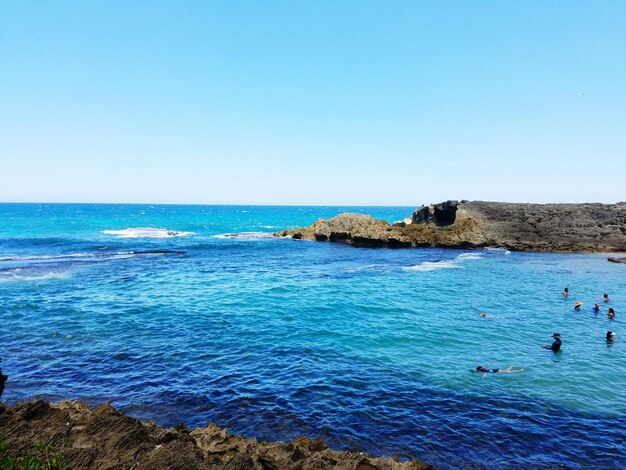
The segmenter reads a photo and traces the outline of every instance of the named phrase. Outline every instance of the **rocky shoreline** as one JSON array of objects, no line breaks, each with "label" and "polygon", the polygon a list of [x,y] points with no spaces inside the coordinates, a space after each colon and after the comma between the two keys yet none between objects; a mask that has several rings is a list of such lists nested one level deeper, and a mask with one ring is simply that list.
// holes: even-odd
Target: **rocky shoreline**
[{"label": "rocky shoreline", "polygon": [[243,470],[292,469],[393,470],[430,470],[435,468],[417,461],[400,462],[390,458],[379,458],[353,452],[339,452],[328,449],[322,441],[301,437],[290,443],[262,442],[234,435],[212,424],[193,430],[187,428],[181,423],[176,428],[164,429],[152,422],[143,422],[118,412],[112,406],[105,404],[93,409],[78,401],[65,401],[58,403],[34,402],[21,403],[12,408],[0,402],[0,428],[15,455],[25,455],[38,441],[51,445],[55,452],[62,452],[64,465],[77,469],[178,469],[182,470],[205,469]]},{"label": "rocky shoreline", "polygon": [[535,204],[470,201],[447,201],[442,203],[418,208],[408,219],[393,224],[364,215],[345,213],[329,219],[320,219],[308,227],[292,229],[276,232],[274,236],[345,243],[358,247],[426,247],[469,248],[492,247],[518,251],[553,252],[626,252],[626,203],[608,204]]}]

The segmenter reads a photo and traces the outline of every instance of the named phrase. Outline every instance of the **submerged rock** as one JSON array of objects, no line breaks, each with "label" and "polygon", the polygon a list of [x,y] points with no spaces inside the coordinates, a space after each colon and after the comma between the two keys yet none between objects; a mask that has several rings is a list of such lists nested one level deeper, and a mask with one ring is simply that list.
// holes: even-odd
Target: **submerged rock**
[{"label": "submerged rock", "polygon": [[268,442],[259,443],[255,440],[233,435],[213,424],[191,431],[180,423],[176,428],[164,429],[151,422],[142,422],[118,412],[108,403],[93,410],[79,401],[66,401],[54,404],[36,401],[29,403],[22,403],[13,408],[0,404],[0,431],[4,433],[13,453],[20,456],[30,450],[34,442],[43,442],[52,445],[55,452],[63,453],[63,464],[76,469],[178,469],[182,470],[203,469],[319,469],[326,468],[345,469],[398,470],[402,469],[425,470],[435,468],[417,461],[399,462],[392,459],[371,457],[360,453],[331,451],[322,441],[301,437],[290,443]]},{"label": "submerged rock", "polygon": [[391,224],[365,215],[345,213],[329,219],[320,219],[309,227],[278,232],[274,235],[303,239],[339,242],[361,247],[425,247],[430,246],[460,248],[483,247],[488,246],[520,251],[603,252],[626,252],[626,203],[608,205],[602,204],[531,204],[487,202],[448,201],[432,206],[422,206],[413,213],[408,224]]}]

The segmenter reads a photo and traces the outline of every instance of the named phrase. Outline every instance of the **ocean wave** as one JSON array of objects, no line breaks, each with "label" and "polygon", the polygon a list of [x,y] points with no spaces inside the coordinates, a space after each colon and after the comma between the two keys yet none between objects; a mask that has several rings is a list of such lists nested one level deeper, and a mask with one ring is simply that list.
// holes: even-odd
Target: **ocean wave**
[{"label": "ocean wave", "polygon": [[119,238],[165,238],[178,237],[192,235],[194,232],[177,231],[159,228],[128,228],[121,230],[103,230],[101,233],[108,235],[113,235]]},{"label": "ocean wave", "polygon": [[0,258],[0,262],[40,261],[44,262],[49,261],[54,262],[79,260],[80,261],[96,261],[114,258],[123,258],[135,256],[148,255],[186,254],[184,251],[170,250],[144,250],[140,251],[130,251],[108,252],[86,253],[75,253],[52,255],[26,256],[17,256]]},{"label": "ocean wave", "polygon": [[87,253],[72,253],[61,255],[19,256],[1,258],[0,262],[5,262],[0,269],[0,281],[38,281],[52,279],[62,279],[69,278],[74,267],[108,261],[121,260],[143,256],[156,256],[174,254],[185,254],[185,251],[165,250],[145,250],[143,251],[130,251]]},{"label": "ocean wave", "polygon": [[230,233],[215,235],[214,238],[231,239],[242,239],[246,240],[257,239],[268,239],[275,238],[273,232],[240,232],[238,233]]},{"label": "ocean wave", "polygon": [[464,253],[459,255],[454,259],[458,261],[475,260],[480,259],[483,257],[480,253],[476,253],[472,252],[473,253]]},{"label": "ocean wave", "polygon": [[57,260],[61,259],[78,258],[93,257],[96,255],[89,253],[69,253],[71,254],[50,255],[28,256],[13,256],[0,258],[0,262],[15,261],[34,261]]},{"label": "ocean wave", "polygon": [[499,254],[510,255],[511,253],[512,252],[504,248],[494,247],[487,247],[482,250],[483,251],[488,253]]},{"label": "ocean wave", "polygon": [[484,257],[479,253],[475,252],[461,253],[453,259],[432,261],[426,261],[410,266],[402,268],[406,271],[411,271],[426,272],[444,269],[458,269],[462,268],[461,263],[468,261],[481,259]]},{"label": "ocean wave", "polygon": [[408,271],[412,271],[425,272],[438,270],[443,269],[457,269],[462,267],[450,261],[426,261],[421,263],[403,268],[403,270]]},{"label": "ocean wave", "polygon": [[345,272],[353,273],[357,272],[375,270],[388,269],[393,266],[389,264],[367,264],[369,265],[365,265],[356,267],[347,268],[346,267]]},{"label": "ocean wave", "polygon": [[21,281],[44,281],[54,279],[66,279],[70,277],[70,273],[66,271],[61,272],[55,271],[47,271],[33,270],[29,268],[13,268],[9,269],[4,269],[0,270],[0,282]]}]

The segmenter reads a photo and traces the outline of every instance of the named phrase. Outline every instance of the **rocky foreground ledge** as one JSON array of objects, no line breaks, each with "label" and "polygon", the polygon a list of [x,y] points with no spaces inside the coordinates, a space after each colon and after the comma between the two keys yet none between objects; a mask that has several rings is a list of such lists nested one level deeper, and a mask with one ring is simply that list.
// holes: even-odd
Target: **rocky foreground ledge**
[{"label": "rocky foreground ledge", "polygon": [[392,224],[365,215],[345,213],[329,219],[320,219],[307,228],[300,228],[276,232],[275,236],[324,241],[340,242],[363,247],[437,247],[460,248],[496,247],[519,251],[558,252],[626,252],[626,203],[611,204],[534,204],[469,201],[447,201],[443,203],[419,208],[405,221]]},{"label": "rocky foreground ledge", "polygon": [[205,428],[190,430],[180,423],[176,428],[164,429],[152,422],[142,422],[118,412],[108,404],[92,409],[79,401],[66,401],[53,404],[37,401],[18,404],[14,409],[0,403],[0,428],[15,455],[24,455],[32,449],[36,441],[51,445],[55,452],[63,453],[63,464],[76,469],[179,469],[183,470],[206,469],[244,470],[291,469],[398,470],[402,469],[425,470],[435,468],[418,462],[398,462],[392,459],[377,458],[357,453],[331,451],[320,441],[302,437],[290,443],[260,443],[255,440],[232,435],[211,423]]}]

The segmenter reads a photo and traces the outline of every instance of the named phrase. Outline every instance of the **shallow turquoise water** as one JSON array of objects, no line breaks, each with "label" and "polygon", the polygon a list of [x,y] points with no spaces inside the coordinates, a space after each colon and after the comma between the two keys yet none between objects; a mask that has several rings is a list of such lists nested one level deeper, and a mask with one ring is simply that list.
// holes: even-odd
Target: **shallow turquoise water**
[{"label": "shallow turquoise water", "polygon": [[[626,266],[608,263],[604,255],[510,253],[504,250],[364,249],[326,243],[267,238],[258,233],[309,224],[349,209],[393,221],[407,217],[413,208],[384,208],[0,204],[0,356],[11,381],[2,398],[10,402],[37,396],[53,399],[79,398],[93,404],[107,400],[130,414],[171,425],[181,420],[193,427],[212,421],[235,432],[264,439],[287,440],[302,434],[325,439],[331,447],[421,459],[444,468],[566,465],[573,468],[623,468],[626,457],[623,441],[626,431],[626,350],[622,314],[626,299]],[[505,367],[510,364],[528,370],[521,374],[481,376],[470,372],[475,366]],[[556,330],[563,335],[563,350],[559,355],[540,348]],[[162,236],[167,232],[120,230],[147,227],[191,233],[165,238],[121,238],[125,235]],[[132,254],[144,250],[185,250],[185,254]],[[608,346],[604,339],[607,330],[617,331],[618,341]],[[605,316],[609,305],[618,313],[614,321]],[[582,312],[573,312],[574,300],[584,301]],[[602,304],[597,316],[590,310],[596,301]],[[560,293],[568,285],[571,298],[564,300]],[[608,305],[600,301],[605,291],[611,296]],[[494,318],[480,318],[481,310]]]}]

